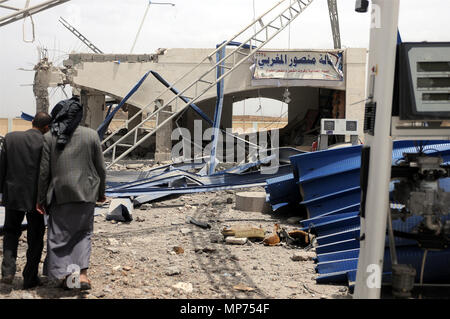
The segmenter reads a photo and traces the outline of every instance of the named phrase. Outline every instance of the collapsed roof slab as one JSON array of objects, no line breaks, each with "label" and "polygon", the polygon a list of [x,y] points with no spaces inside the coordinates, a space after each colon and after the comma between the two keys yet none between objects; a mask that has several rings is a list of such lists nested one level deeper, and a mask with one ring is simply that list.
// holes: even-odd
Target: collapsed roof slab
[{"label": "collapsed roof slab", "polygon": [[[143,75],[150,70],[157,72],[172,84],[176,82],[175,88],[180,91],[196,80],[211,68],[211,63],[205,62],[197,69],[178,82],[181,76],[189,71],[211,53],[212,49],[195,49],[177,48],[175,49],[161,49],[155,54],[71,54],[64,64],[68,71],[68,79],[73,87],[100,92],[118,99],[122,99]],[[294,81],[282,80],[275,84],[267,85],[254,85],[252,68],[253,60],[247,61],[234,70],[225,80],[225,96],[237,95],[241,92],[254,92],[254,98],[258,97],[258,89],[263,89],[288,86],[292,87],[302,86],[328,88],[346,91],[346,107],[348,111],[347,116],[360,121],[362,130],[364,101],[365,97],[366,49],[344,48],[344,80],[337,83],[333,81]],[[128,104],[142,108],[152,103],[166,88],[154,78],[148,77],[137,92],[127,101]],[[216,91],[214,87],[202,95],[196,103],[200,104],[205,101],[216,98]],[[187,97],[196,96],[200,88],[194,86],[183,94]],[[176,112],[183,104],[180,100],[171,107]],[[160,98],[168,101],[173,97],[173,93],[167,93]],[[294,52],[297,50],[271,50],[277,52]],[[206,80],[215,82],[214,74],[211,74],[211,78]],[[326,50],[308,50],[311,51],[323,52]]]}]

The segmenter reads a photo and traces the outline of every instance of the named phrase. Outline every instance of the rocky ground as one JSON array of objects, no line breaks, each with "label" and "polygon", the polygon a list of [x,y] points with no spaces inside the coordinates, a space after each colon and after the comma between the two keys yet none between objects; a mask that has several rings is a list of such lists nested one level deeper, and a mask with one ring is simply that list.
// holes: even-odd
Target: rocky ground
[{"label": "rocky ground", "polygon": [[[129,223],[119,223],[105,220],[105,211],[95,217],[95,221],[89,277],[92,281],[92,290],[86,292],[66,291],[56,287],[48,282],[43,286],[27,291],[21,290],[22,281],[21,272],[25,264],[26,244],[26,232],[22,235],[18,255],[18,272],[13,285],[0,284],[0,298],[53,299],[63,298],[116,299],[138,298],[169,299],[193,298],[198,299],[269,298],[298,299],[321,298],[348,298],[347,288],[343,286],[317,285],[315,281],[316,275],[314,262],[310,257],[315,255],[300,248],[293,248],[283,243],[277,246],[266,246],[259,242],[248,242],[244,245],[232,245],[224,243],[220,232],[225,226],[242,225],[262,226],[269,234],[277,223],[289,230],[293,229],[297,226],[287,223],[287,216],[274,213],[244,212],[235,209],[235,191],[220,191],[222,192],[186,195],[149,204],[145,204],[133,211],[133,221]],[[204,229],[185,221],[188,216],[210,224],[212,229]],[[263,187],[252,190],[263,191]]]}]

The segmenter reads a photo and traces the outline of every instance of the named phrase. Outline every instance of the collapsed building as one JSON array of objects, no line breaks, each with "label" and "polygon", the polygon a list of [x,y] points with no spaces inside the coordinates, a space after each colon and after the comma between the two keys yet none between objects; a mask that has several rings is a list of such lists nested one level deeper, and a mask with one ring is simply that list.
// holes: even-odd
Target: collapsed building
[{"label": "collapsed building", "polygon": [[[304,132],[297,132],[298,135],[308,135],[313,137],[296,144],[294,139],[284,139],[285,145],[310,145],[319,134],[320,119],[337,117],[356,120],[358,124],[355,134],[363,140],[363,129],[366,63],[367,50],[348,48],[344,50],[275,50],[265,51],[273,56],[315,55],[342,54],[342,78],[327,79],[321,76],[308,80],[255,78],[255,60],[247,60],[236,68],[224,81],[223,104],[220,125],[225,128],[232,128],[233,103],[252,98],[266,98],[282,101],[286,100],[286,90],[289,95],[287,135],[299,127],[295,125],[304,120],[311,121]],[[157,72],[169,83],[175,83],[180,75],[200,63],[197,70],[178,83],[177,87],[181,88],[196,80],[199,75],[208,71],[211,66],[211,61],[202,61],[202,58],[209,55],[212,49],[164,49],[154,54],[146,55],[80,54],[71,54],[64,62],[64,68],[37,67],[36,77],[41,82],[35,83],[35,87],[69,85],[78,91],[85,108],[84,124],[95,129],[104,121],[108,105],[118,104],[149,70]],[[154,107],[147,106],[157,98],[161,105],[173,98],[173,92],[164,92],[165,87],[156,78],[148,77],[136,92],[129,98],[124,106],[129,120],[124,124],[124,129],[130,130],[143,121],[147,113],[154,111]],[[213,88],[204,93],[195,103],[207,117],[213,120],[217,95]],[[195,112],[191,110],[184,114],[179,122],[180,126],[188,129],[194,135],[194,120],[202,118]],[[339,114],[334,110],[333,95],[337,91],[343,102]],[[170,108],[175,114],[183,106],[180,100],[174,100]],[[162,141],[162,147],[170,145],[170,132],[173,125],[169,125],[169,129],[165,131],[166,141]],[[188,97],[196,96],[199,86],[191,88],[182,94]],[[204,81],[215,82],[215,74],[211,73]],[[153,119],[147,122],[147,128],[156,126]],[[135,115],[146,108],[146,112]],[[36,97],[39,102],[42,98],[40,95]],[[39,111],[42,103],[37,103]],[[234,68],[231,62],[228,68]]]},{"label": "collapsed building", "polygon": [[[262,48],[303,11],[311,2],[296,1],[272,20],[262,15],[236,36],[212,49],[160,49],[157,53],[144,55],[102,54],[71,54],[60,69],[43,59],[37,66],[34,89],[38,111],[48,110],[47,87],[70,85],[81,99],[85,109],[84,124],[98,130],[110,168],[130,154],[148,154],[158,162],[174,159],[172,133],[174,128],[184,128],[189,136],[201,135],[201,149],[205,146],[202,139],[207,128],[213,129],[209,137],[210,149],[196,158],[184,152],[179,162],[156,167],[144,172],[109,172],[108,196],[126,198],[127,207],[135,206],[171,195],[261,186],[266,186],[267,199],[274,211],[294,205],[294,211],[305,214],[301,231],[315,234],[316,243],[318,282],[355,284],[360,252],[360,244],[363,239],[361,221],[365,203],[363,194],[367,191],[367,149],[358,144],[365,141],[363,133],[374,134],[376,104],[366,103],[366,97],[375,98],[366,89],[367,49],[339,49],[338,30],[332,29],[336,48],[327,50],[267,50]],[[391,181],[389,192],[391,199],[389,210],[397,219],[390,227],[391,234],[384,247],[383,281],[398,283],[398,279],[429,284],[448,282],[449,204],[449,161],[450,147],[448,141],[435,140],[442,135],[440,131],[434,134],[432,142],[394,141],[391,162],[393,172],[408,172]],[[216,172],[219,134],[232,126],[233,103],[251,98],[268,98],[288,103],[288,125],[278,132],[279,143],[252,143],[251,137],[228,133],[233,142],[240,141],[250,147],[233,149],[236,153],[245,155],[244,160],[228,169]],[[449,94],[440,92],[447,82],[425,77],[421,81],[421,96],[427,104],[447,103]],[[420,61],[417,73],[448,75],[448,62]],[[308,152],[314,142],[319,142],[317,148],[327,149],[329,135],[346,135],[340,141],[351,142],[354,146],[320,152]],[[112,120],[120,109],[128,116],[119,127],[111,127]],[[273,171],[263,175],[263,168],[274,159],[274,149],[278,160]],[[194,124],[197,119],[208,124],[198,133]],[[400,130],[414,129],[416,125],[404,122],[399,126]],[[400,274],[393,272],[398,260],[401,266],[407,265]],[[378,71],[377,65],[371,69],[374,82]],[[417,187],[417,176],[428,180]],[[249,150],[253,148],[264,151],[256,156]],[[394,205],[396,195],[402,202],[401,206]],[[442,124],[430,121],[432,130]],[[403,139],[418,135],[397,134]],[[396,100],[400,89],[396,78]],[[401,290],[398,295],[408,296],[409,292]],[[439,230],[433,234],[427,233],[434,228]],[[423,158],[420,162],[411,153]],[[250,34],[240,40],[245,31]],[[442,59],[439,50],[436,58]]]}]

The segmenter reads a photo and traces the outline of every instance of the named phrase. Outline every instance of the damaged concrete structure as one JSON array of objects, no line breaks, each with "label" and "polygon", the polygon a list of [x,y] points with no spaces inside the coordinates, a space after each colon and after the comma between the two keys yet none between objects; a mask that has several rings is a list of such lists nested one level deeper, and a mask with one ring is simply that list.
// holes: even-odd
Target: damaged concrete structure
[{"label": "damaged concrete structure", "polygon": [[36,112],[49,112],[49,101],[48,88],[52,87],[63,86],[69,84],[66,77],[64,73],[65,69],[61,69],[55,66],[49,61],[47,57],[43,57],[34,68],[35,74],[33,85],[33,92],[35,96],[36,100]]},{"label": "damaged concrete structure", "polygon": [[[173,83],[199,63],[206,56],[211,53],[212,49],[160,49],[157,53],[144,55],[84,54],[70,54],[68,59],[64,61],[64,68],[44,70],[39,69],[37,73],[56,75],[60,84],[68,84],[80,91],[85,109],[85,124],[96,129],[104,119],[105,107],[105,96],[115,99],[118,103],[149,69],[158,73],[169,83]],[[345,118],[358,120],[358,135],[363,139],[363,128],[366,66],[366,49],[349,48],[337,51],[343,52],[343,71],[344,77],[342,81],[323,81],[319,80],[295,81],[283,80],[269,84],[254,80],[252,67],[254,60],[250,59],[236,68],[232,74],[225,79],[223,109],[221,120],[221,127],[232,128],[233,103],[252,98],[268,98],[281,101],[287,87],[291,96],[287,115],[289,123],[304,118],[309,110],[320,110],[324,91],[329,92],[338,91],[345,92]],[[127,102],[128,118],[133,117],[139,109],[146,107],[158,97],[166,88],[154,78],[148,77],[139,89]],[[210,88],[196,103],[209,118],[213,119],[217,95],[216,90]],[[181,89],[195,80],[211,67],[211,63],[203,63],[201,67],[178,83],[177,88]],[[163,154],[161,160],[167,158],[171,134],[164,133],[159,136],[166,136],[167,141],[159,139],[156,153]],[[181,126],[193,131],[194,120],[201,118],[193,112],[186,112],[180,122]],[[197,96],[199,88],[195,86],[184,93],[186,97]],[[171,99],[174,95],[169,92],[162,96],[161,104]],[[173,112],[178,112],[179,106],[176,99],[171,107]],[[140,123],[139,117],[128,124],[129,128]],[[288,52],[293,50],[277,50],[276,52]],[[309,50],[313,52],[322,52],[325,50]],[[211,73],[211,82],[216,80]],[[228,67],[233,67],[231,62]]]}]

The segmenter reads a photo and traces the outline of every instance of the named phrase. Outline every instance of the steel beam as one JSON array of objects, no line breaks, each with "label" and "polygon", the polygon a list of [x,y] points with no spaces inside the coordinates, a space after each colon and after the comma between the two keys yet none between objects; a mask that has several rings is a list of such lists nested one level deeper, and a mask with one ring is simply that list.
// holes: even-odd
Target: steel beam
[{"label": "steel beam", "polygon": [[[33,15],[42,11],[44,11],[53,7],[65,3],[71,0],[48,0],[50,1],[45,1],[41,3],[30,7],[26,7],[6,16],[0,17],[0,27],[14,22],[25,18],[25,17]],[[3,3],[9,0],[4,0],[0,2]]]},{"label": "steel beam", "polygon": [[334,49],[339,49],[341,48],[341,44],[340,31],[338,14],[337,5],[337,0],[328,0],[328,4],[329,10],[330,20],[332,31],[334,45]]}]

